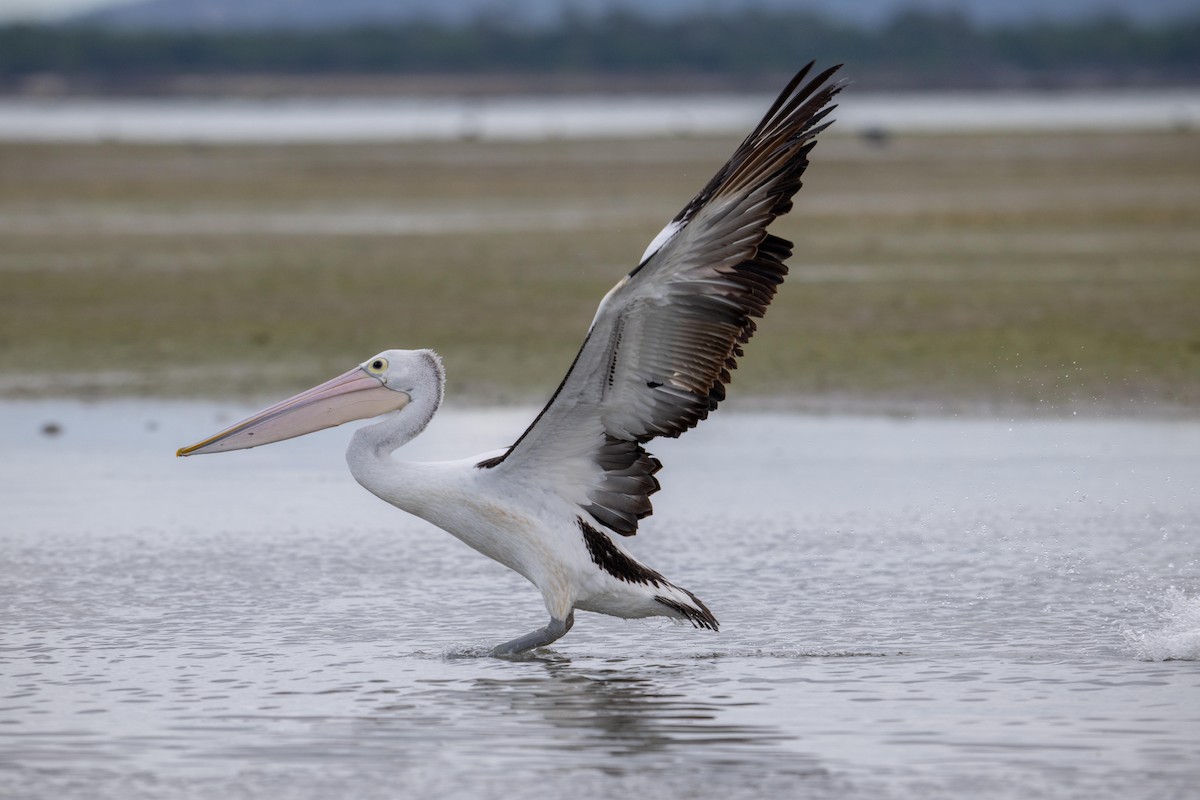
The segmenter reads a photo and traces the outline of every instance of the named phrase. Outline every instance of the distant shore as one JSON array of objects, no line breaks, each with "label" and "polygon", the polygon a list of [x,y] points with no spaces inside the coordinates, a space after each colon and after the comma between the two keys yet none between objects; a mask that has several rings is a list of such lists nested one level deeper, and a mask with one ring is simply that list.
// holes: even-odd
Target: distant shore
[{"label": "distant shore", "polygon": [[402,4],[378,3],[381,14],[364,18],[360,4],[278,4],[273,21],[255,12],[258,3],[180,3],[163,17],[144,4],[128,5],[104,19],[83,19],[67,25],[0,25],[0,92],[47,96],[269,97],[557,95],[702,92],[771,93],[810,58],[823,65],[845,63],[843,74],[860,91],[1082,90],[1195,86],[1199,72],[1200,19],[1193,10],[1151,17],[1098,8],[1041,14],[1031,9],[991,22],[963,13],[957,4],[920,4],[875,15],[875,21],[774,3],[737,8],[706,3],[672,4],[678,13],[662,15],[624,3],[597,14],[576,6],[544,24],[522,24],[520,10],[495,6],[488,13],[455,21],[403,11]]},{"label": "distant shore", "polygon": [[[89,397],[268,398],[308,387],[387,347],[433,347],[446,358],[451,403],[535,405],[546,398],[570,363],[600,297],[632,264],[645,245],[726,158],[738,135],[526,141],[464,140],[277,145],[0,142],[0,397]],[[1188,416],[1200,413],[1200,133],[1178,130],[823,136],[793,211],[774,227],[797,244],[789,276],[733,378],[730,403],[745,408],[915,414]]]},{"label": "distant shore", "polygon": [[[0,98],[45,100],[78,98],[199,100],[204,99],[261,100],[362,97],[387,99],[458,97],[469,98],[615,96],[644,95],[769,94],[792,77],[786,69],[748,74],[656,71],[616,73],[584,72],[521,73],[497,71],[478,73],[451,72],[314,74],[252,73],[140,74],[111,78],[98,75],[43,72],[20,76],[0,76]],[[952,92],[992,93],[1157,92],[1196,89],[1195,76],[1127,75],[1115,81],[1086,72],[1039,79],[1009,74],[956,76],[954,80],[932,81],[925,74],[911,79],[884,76],[855,80],[857,88],[871,93]]]}]

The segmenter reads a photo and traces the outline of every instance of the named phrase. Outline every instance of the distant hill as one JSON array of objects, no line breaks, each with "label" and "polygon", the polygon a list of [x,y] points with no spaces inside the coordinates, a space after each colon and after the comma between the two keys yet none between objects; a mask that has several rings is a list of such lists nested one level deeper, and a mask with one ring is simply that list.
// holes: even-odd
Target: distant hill
[{"label": "distant hill", "polygon": [[1111,13],[1135,22],[1153,22],[1200,14],[1196,0],[949,0],[689,0],[524,0],[518,3],[501,0],[275,0],[140,0],[75,16],[67,23],[130,29],[303,29],[396,24],[418,20],[452,25],[485,18],[501,25],[553,27],[569,15],[591,17],[622,11],[649,18],[671,19],[698,13],[736,15],[753,8],[778,11],[810,11],[829,18],[869,26],[880,25],[907,9],[957,12],[976,24],[991,25],[1037,21],[1070,21]]}]

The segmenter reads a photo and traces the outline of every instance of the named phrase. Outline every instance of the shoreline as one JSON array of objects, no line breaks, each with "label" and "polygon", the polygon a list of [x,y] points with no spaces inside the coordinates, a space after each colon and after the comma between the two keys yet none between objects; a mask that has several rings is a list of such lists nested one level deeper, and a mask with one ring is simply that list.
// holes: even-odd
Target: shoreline
[{"label": "shoreline", "polygon": [[[667,221],[727,157],[731,143],[723,138],[529,142],[440,142],[362,146],[0,145],[0,395],[288,397],[387,347],[433,347],[449,365],[449,396],[465,403],[536,404],[545,400],[570,364],[598,301]],[[880,142],[843,135],[821,141],[794,211],[776,224],[778,233],[796,243],[789,276],[735,373],[730,395],[734,405],[916,415],[931,413],[1188,417],[1200,413],[1200,237],[1200,153],[1195,132],[1095,134],[898,135]]]},{"label": "shoreline", "polygon": [[[393,97],[344,96],[235,98],[223,97],[0,97],[0,141],[12,143],[269,145],[480,141],[485,142],[542,142],[735,136],[754,123],[770,101],[769,94],[708,92],[660,94],[641,92],[630,94],[567,96],[536,95]],[[899,135],[1045,134],[1200,131],[1200,88],[1178,87],[1154,89],[900,92],[847,94],[838,100],[836,135],[864,136],[882,147],[887,137]]]}]

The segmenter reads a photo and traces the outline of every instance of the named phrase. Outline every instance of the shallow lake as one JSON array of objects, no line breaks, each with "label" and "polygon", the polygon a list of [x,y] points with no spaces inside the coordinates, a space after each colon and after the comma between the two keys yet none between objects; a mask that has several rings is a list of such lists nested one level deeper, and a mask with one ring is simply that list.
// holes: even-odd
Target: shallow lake
[{"label": "shallow lake", "polygon": [[[888,798],[1195,797],[1200,772],[1200,421],[848,418],[724,412],[682,439],[652,445],[665,464],[655,512],[630,546],[638,556],[705,600],[723,624],[718,635],[663,621],[631,622],[581,613],[574,630],[550,650],[519,662],[483,657],[486,647],[545,623],[537,590],[444,534],[379,502],[352,482],[341,456],[349,432],[336,430],[247,452],[176,460],[173,451],[234,420],[245,407],[143,402],[0,404],[0,792],[5,798],[311,798],[571,796]],[[400,456],[419,460],[456,457],[504,445],[523,429],[531,411],[448,409]]]},{"label": "shallow lake", "polygon": [[[0,141],[133,142],[195,142],[222,143],[398,141],[470,139],[527,141],[701,135],[742,136],[770,105],[773,95],[597,95],[570,97],[305,98],[266,100],[208,99],[108,99],[102,98],[0,99]],[[1200,92],[1191,88],[1147,90],[1143,89],[1082,92],[906,92],[882,94],[847,92],[838,98],[837,132],[957,133],[987,131],[1127,131],[1192,129],[1200,124]]]}]

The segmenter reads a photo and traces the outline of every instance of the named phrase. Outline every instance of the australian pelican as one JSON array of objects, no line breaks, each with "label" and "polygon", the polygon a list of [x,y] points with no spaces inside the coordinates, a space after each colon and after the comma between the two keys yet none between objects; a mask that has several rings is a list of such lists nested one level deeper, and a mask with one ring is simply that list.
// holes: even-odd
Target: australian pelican
[{"label": "australian pelican", "polygon": [[767,232],[772,221],[790,210],[817,135],[827,127],[831,101],[841,84],[829,82],[837,66],[810,78],[811,63],[793,78],[760,122],[714,177],[652,241],[637,266],[603,297],[576,359],[547,405],[512,446],[498,453],[449,462],[409,463],[393,460],[392,453],[424,430],[443,400],[444,372],[440,358],[431,350],[386,350],[336,378],[268,408],[178,453],[184,456],[254,447],[360,419],[380,418],[354,434],[346,456],[355,480],[378,497],[451,533],[472,548],[523,575],[541,591],[551,620],[545,627],[494,647],[493,655],[511,655],[550,644],[571,630],[576,609],[629,618],[667,616],[716,632],[718,620],[696,596],[633,558],[612,536],[633,536],[641,519],[649,514],[661,464],[642,447],[657,436],[677,437],[707,417],[724,397],[731,371],[787,272],[792,243]]}]

